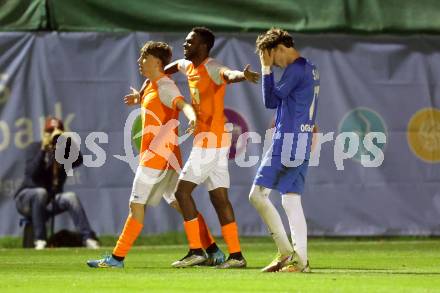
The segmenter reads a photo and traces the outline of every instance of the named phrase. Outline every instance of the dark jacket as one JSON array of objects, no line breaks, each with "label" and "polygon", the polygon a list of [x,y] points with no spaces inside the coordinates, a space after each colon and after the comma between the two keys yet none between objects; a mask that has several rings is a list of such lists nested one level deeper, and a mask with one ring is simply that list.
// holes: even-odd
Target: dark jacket
[{"label": "dark jacket", "polygon": [[[55,161],[55,155],[53,151],[46,151],[41,149],[41,141],[32,143],[27,149],[26,154],[25,178],[21,186],[16,193],[15,196],[22,190],[25,188],[32,188],[41,187],[46,189],[51,197],[52,196],[63,191],[63,186],[66,180],[67,176],[63,165],[58,164],[57,169],[58,178],[54,178],[53,173],[54,175],[53,165]],[[83,162],[83,158],[80,152],[78,158],[72,165],[73,168],[80,166]],[[67,158],[70,150],[70,145],[68,142],[65,153],[65,158]],[[54,187],[54,181],[59,182]]]}]

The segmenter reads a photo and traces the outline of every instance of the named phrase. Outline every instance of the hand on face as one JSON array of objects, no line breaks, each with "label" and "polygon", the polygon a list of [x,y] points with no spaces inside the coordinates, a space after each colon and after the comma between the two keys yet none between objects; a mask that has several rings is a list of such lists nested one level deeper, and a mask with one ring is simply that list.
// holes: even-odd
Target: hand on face
[{"label": "hand on face", "polygon": [[269,49],[263,49],[265,50],[260,51],[260,58],[261,66],[264,66],[269,67],[273,65],[274,59],[273,49],[267,50]]},{"label": "hand on face", "polygon": [[41,149],[46,151],[52,149],[53,149],[54,145],[53,144],[53,135],[56,131],[58,133],[63,131],[62,128],[63,128],[61,122],[56,119],[48,119],[46,122],[45,128],[43,133]]}]

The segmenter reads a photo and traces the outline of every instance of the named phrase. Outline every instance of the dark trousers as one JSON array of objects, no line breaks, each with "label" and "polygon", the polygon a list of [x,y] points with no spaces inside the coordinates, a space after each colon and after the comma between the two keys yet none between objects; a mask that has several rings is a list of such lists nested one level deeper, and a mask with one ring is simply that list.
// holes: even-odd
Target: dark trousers
[{"label": "dark trousers", "polygon": [[95,234],[91,229],[86,215],[81,203],[75,193],[71,192],[67,192],[56,194],[52,202],[48,205],[49,197],[48,192],[43,188],[25,188],[15,198],[18,212],[24,216],[31,219],[35,240],[46,240],[46,221],[50,218],[51,214],[56,215],[68,211],[72,218],[75,225],[81,234],[84,240],[90,238],[94,238]]}]

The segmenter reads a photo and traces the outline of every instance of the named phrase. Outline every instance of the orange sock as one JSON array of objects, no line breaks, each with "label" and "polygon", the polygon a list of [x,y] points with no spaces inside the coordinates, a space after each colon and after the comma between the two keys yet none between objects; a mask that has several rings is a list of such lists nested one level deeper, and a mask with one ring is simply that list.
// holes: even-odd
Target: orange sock
[{"label": "orange sock", "polygon": [[229,254],[239,252],[241,251],[239,238],[238,233],[238,228],[236,222],[232,222],[230,223],[225,225],[221,227],[223,237],[228,247]]},{"label": "orange sock", "polygon": [[201,249],[202,247],[200,236],[200,230],[199,226],[200,224],[198,218],[188,221],[184,221],[184,227],[189,244],[190,249]]},{"label": "orange sock", "polygon": [[210,232],[209,228],[206,223],[202,215],[202,214],[199,213],[198,216],[199,227],[200,233],[200,238],[203,249],[205,249],[215,242],[214,238],[213,237]]},{"label": "orange sock", "polygon": [[113,251],[113,255],[120,257],[125,257],[142,230],[143,224],[140,223],[133,218],[129,216],[126,221],[124,228],[121,234]]}]

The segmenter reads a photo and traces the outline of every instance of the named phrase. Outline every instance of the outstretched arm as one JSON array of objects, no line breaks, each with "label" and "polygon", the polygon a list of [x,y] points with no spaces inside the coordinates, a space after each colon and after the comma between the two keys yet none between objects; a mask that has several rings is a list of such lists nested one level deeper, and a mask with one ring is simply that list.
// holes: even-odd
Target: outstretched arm
[{"label": "outstretched arm", "polygon": [[233,70],[226,70],[223,72],[223,76],[226,82],[229,83],[233,83],[240,82],[246,80],[255,83],[257,83],[260,77],[260,74],[256,72],[250,70],[250,66],[251,65],[247,64],[244,69],[243,71]]},{"label": "outstretched arm", "polygon": [[186,131],[186,133],[194,131],[196,124],[196,120],[197,120],[195,111],[193,107],[189,104],[184,101],[183,99],[184,98],[180,99],[176,102],[176,107],[183,112],[186,117],[189,121],[188,123],[188,127]]},{"label": "outstretched arm", "polygon": [[124,96],[124,103],[129,106],[136,105],[141,103],[141,98],[145,89],[147,86],[150,80],[146,79],[141,88],[140,91],[138,91],[132,87],[130,87],[131,93]]},{"label": "outstretched arm", "polygon": [[129,106],[140,104],[140,96],[141,96],[139,91],[138,91],[132,87],[130,87],[130,89],[131,93],[124,96],[124,103]]}]

